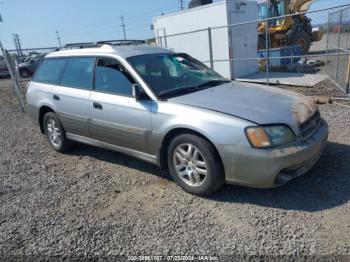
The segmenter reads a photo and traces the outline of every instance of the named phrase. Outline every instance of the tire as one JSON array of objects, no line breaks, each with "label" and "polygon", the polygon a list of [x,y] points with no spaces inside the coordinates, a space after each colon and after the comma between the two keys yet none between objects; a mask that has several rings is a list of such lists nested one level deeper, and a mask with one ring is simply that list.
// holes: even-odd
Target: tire
[{"label": "tire", "polygon": [[312,35],[307,32],[308,31],[302,30],[304,31],[294,31],[296,32],[290,31],[288,34],[288,45],[290,46],[297,45],[301,45],[303,48],[302,52],[303,51],[302,55],[307,54],[309,51],[311,46],[312,40]]},{"label": "tire", "polygon": [[43,119],[43,124],[46,136],[48,141],[50,145],[54,150],[58,152],[63,153],[69,150],[72,146],[72,142],[67,139],[65,131],[61,123],[56,114],[52,112],[47,112],[49,113],[46,113]]},{"label": "tire", "polygon": [[23,70],[20,70],[20,74],[21,78],[29,78],[31,75],[29,71],[30,70],[25,69],[21,69]]},{"label": "tire", "polygon": [[[205,196],[211,195],[221,188],[224,183],[224,170],[219,157],[213,145],[204,139],[198,136],[190,134],[183,134],[174,138],[171,142],[168,148],[167,159],[169,171],[176,183],[185,191],[194,195]],[[185,157],[185,156],[187,152],[192,152]],[[191,145],[191,151],[189,148]]]},{"label": "tire", "polygon": [[259,34],[258,37],[258,50],[262,50],[266,49],[266,36],[262,34]]}]

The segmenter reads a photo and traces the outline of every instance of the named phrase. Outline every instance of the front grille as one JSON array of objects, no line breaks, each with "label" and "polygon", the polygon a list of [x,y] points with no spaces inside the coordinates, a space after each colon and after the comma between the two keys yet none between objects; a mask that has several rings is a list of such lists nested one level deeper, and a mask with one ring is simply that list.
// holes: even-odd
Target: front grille
[{"label": "front grille", "polygon": [[300,130],[302,138],[306,139],[308,138],[316,132],[319,128],[321,124],[321,117],[319,112],[317,111],[315,114],[310,117],[307,121],[300,125]]}]

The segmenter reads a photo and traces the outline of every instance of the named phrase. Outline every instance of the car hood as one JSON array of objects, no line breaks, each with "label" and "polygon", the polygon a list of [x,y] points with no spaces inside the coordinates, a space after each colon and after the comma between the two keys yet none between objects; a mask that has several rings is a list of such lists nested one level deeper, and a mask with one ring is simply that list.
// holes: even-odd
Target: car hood
[{"label": "car hood", "polygon": [[299,134],[299,125],[307,120],[318,110],[316,104],[304,96],[272,87],[268,87],[260,85],[245,83],[233,82],[177,97],[169,99],[169,101],[176,103],[198,107],[227,114],[251,121],[257,124],[286,124],[291,127],[296,134]]}]

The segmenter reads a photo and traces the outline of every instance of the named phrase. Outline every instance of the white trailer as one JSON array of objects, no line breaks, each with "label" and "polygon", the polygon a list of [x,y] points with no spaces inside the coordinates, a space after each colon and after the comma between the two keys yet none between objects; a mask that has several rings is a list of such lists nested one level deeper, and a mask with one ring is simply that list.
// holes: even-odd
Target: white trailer
[{"label": "white trailer", "polygon": [[[185,52],[208,65],[225,77],[235,79],[258,71],[258,63],[257,59],[245,59],[247,58],[258,58],[257,45],[258,47],[257,25],[255,22],[236,26],[228,26],[230,25],[257,20],[258,12],[257,1],[233,0],[226,0],[221,2],[215,3],[194,8],[153,18],[153,25],[157,44],[170,48],[177,52]],[[246,58],[243,60],[229,61],[232,59]]]}]

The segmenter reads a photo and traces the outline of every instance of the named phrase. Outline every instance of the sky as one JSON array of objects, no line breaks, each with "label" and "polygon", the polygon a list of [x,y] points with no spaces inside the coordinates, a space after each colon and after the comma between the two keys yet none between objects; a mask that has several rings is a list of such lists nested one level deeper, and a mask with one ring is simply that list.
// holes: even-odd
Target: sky
[{"label": "sky", "polygon": [[[144,39],[153,37],[153,32],[150,28],[152,17],[158,16],[164,13],[171,13],[179,10],[179,0],[173,0],[64,0],[0,0],[0,11],[3,21],[0,25],[0,39],[5,47],[9,49],[14,48],[13,33],[18,34],[21,40],[22,48],[45,47],[58,46],[58,42],[56,34],[56,29],[59,33],[62,44],[102,40],[123,39],[123,33],[121,25],[121,16],[124,16],[126,27],[126,34],[128,39]],[[310,9],[315,10],[349,3],[349,0],[316,0]],[[314,20],[320,20],[316,23],[326,19],[314,16]],[[185,6],[189,4],[189,0],[184,0]]]}]

